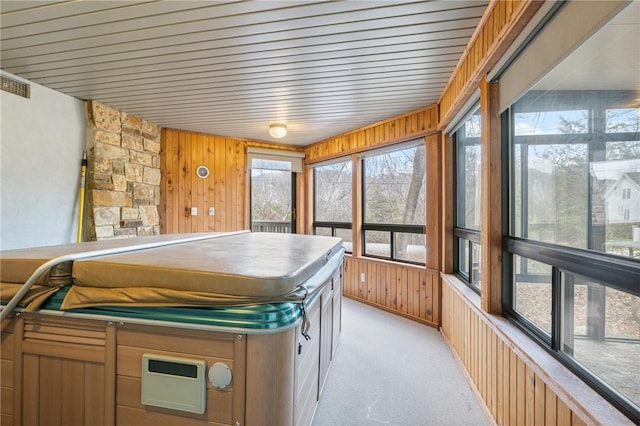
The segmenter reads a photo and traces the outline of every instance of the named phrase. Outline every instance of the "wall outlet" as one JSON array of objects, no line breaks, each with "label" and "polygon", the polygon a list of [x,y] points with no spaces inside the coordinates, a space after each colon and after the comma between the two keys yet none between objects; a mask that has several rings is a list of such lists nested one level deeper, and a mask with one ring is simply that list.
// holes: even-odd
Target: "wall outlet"
[{"label": "wall outlet", "polygon": [[361,273],[360,275],[360,279],[361,283],[364,283],[365,281],[365,273]]},{"label": "wall outlet", "polygon": [[197,216],[197,207],[191,207],[191,215],[193,216]]},{"label": "wall outlet", "polygon": [[215,211],[214,207],[209,207],[209,214],[210,216],[214,216],[215,212]]}]

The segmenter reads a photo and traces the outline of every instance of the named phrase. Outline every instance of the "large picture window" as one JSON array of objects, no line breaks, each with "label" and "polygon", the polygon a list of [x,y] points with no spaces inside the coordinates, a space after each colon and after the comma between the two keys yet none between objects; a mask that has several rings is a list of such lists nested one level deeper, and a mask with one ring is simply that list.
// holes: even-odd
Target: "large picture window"
[{"label": "large picture window", "polygon": [[425,236],[426,206],[425,178],[426,174],[425,149],[423,139],[409,144],[403,144],[402,148],[390,149],[364,156],[362,160],[363,186],[363,255],[418,264],[424,264],[426,260],[426,240]]},{"label": "large picture window", "polygon": [[[640,209],[640,178],[640,108],[617,129],[627,130],[635,126],[636,131],[613,132],[605,119],[608,110],[634,102],[636,92],[584,91],[559,92],[553,91],[531,91],[511,108],[508,117],[512,129],[510,151],[510,227],[508,241],[512,285],[505,310],[541,341],[557,351],[557,355],[614,401],[632,411],[640,408],[640,376],[637,366],[640,362],[640,273]],[[589,268],[596,260],[603,264],[589,274]],[[610,358],[617,362],[602,362]]]},{"label": "large picture window", "polygon": [[[626,19],[622,12],[524,95],[504,113],[505,143],[509,146],[508,199],[508,235],[504,238],[505,292],[503,296],[504,310],[508,316],[545,346],[560,360],[635,421],[640,421],[640,233],[640,80],[636,72],[625,80],[602,71],[602,63],[614,64],[636,70],[640,53],[630,40],[612,36],[612,31],[623,30],[614,24],[617,18]],[[605,62],[601,56],[603,52],[608,54]]]},{"label": "large picture window", "polygon": [[330,164],[317,166],[313,168],[314,178],[314,231],[315,235],[335,236],[343,239],[343,243],[346,252],[352,253],[352,180],[352,163],[350,159],[344,161],[334,162]]},{"label": "large picture window", "polygon": [[481,288],[481,235],[480,231],[482,218],[481,199],[481,188],[482,184],[481,173],[481,161],[482,157],[481,142],[481,116],[476,105],[476,110],[453,135],[455,180],[454,185],[455,196],[454,217],[454,270],[471,288],[478,292]]},{"label": "large picture window", "polygon": [[[640,109],[636,107],[634,116],[627,115],[624,123],[618,123],[626,130],[635,126],[636,132],[611,132],[612,126],[604,118],[609,110],[605,106],[635,102],[635,92],[619,91],[602,91],[544,92],[532,91],[511,108],[511,120],[513,129],[511,150],[512,166],[511,235],[521,238],[608,253],[628,257],[640,257],[640,246],[636,229],[640,229]],[[571,110],[550,110],[577,104],[582,107],[579,116],[565,114]]]}]

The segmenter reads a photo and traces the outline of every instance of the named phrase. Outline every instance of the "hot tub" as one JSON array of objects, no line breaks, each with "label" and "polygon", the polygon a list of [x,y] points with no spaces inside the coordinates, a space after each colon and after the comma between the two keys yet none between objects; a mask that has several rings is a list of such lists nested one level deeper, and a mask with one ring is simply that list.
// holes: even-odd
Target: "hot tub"
[{"label": "hot tub", "polygon": [[[3,300],[2,345],[2,424],[44,424],[55,415],[63,424],[153,425],[162,424],[297,425],[310,424],[340,333],[342,243],[340,239],[302,235],[240,232],[228,233],[172,235],[6,251],[0,253]],[[9,296],[23,291],[23,305],[9,313]],[[19,290],[20,283],[34,283],[29,291]]]}]

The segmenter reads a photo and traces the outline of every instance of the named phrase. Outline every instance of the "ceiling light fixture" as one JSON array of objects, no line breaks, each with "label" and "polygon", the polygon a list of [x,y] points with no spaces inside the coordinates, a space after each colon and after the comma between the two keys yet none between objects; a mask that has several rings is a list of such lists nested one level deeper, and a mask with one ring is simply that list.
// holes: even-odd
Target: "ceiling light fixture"
[{"label": "ceiling light fixture", "polygon": [[287,129],[286,125],[282,124],[271,124],[269,130],[269,134],[274,138],[279,138],[277,139],[284,137],[287,133]]}]

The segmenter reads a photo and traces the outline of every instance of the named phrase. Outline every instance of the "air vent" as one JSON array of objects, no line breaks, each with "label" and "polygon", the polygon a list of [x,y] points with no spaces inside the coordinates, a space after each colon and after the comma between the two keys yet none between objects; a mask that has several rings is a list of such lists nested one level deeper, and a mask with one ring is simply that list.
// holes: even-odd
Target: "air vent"
[{"label": "air vent", "polygon": [[30,98],[30,85],[1,75],[1,90],[20,96],[24,98]]}]

